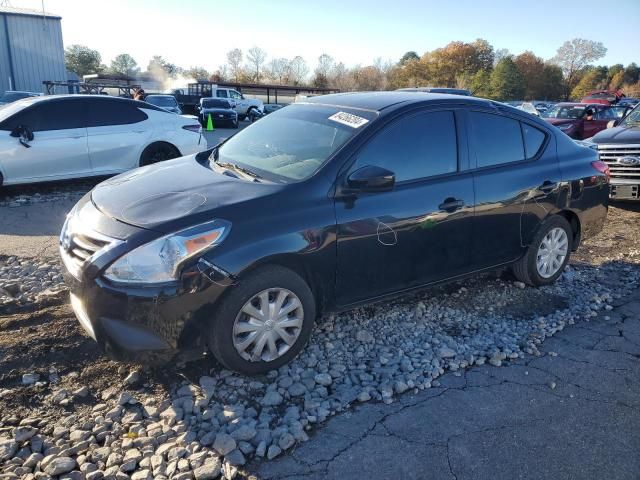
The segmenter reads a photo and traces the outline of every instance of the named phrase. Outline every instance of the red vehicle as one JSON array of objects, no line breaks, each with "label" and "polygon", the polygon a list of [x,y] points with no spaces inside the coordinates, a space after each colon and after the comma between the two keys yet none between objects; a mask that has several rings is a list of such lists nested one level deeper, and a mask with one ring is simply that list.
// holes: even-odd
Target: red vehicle
[{"label": "red vehicle", "polygon": [[582,140],[593,136],[602,130],[606,129],[609,121],[614,120],[620,120],[631,108],[624,106],[614,106],[595,103],[567,103],[558,103],[540,115],[551,124],[557,127],[572,138]]},{"label": "red vehicle", "polygon": [[626,95],[619,89],[614,91],[610,90],[602,90],[592,91],[588,93],[586,97],[581,100],[581,103],[588,103],[592,104],[594,103],[606,105],[613,105],[618,103]]}]

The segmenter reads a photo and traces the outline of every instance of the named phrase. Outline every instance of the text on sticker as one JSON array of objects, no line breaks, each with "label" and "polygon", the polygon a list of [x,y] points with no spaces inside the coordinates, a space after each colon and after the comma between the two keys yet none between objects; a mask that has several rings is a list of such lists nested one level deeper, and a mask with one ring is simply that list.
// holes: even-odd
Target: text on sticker
[{"label": "text on sticker", "polygon": [[367,123],[370,120],[345,112],[337,112],[329,117],[329,119],[334,121],[354,128],[358,128]]}]

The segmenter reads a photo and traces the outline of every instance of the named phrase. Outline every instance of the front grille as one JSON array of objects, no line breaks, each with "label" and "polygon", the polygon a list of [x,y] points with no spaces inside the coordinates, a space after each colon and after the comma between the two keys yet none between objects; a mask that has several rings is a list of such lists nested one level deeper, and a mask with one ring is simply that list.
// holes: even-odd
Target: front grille
[{"label": "front grille", "polygon": [[120,241],[76,225],[73,218],[66,222],[61,233],[60,240],[60,252],[63,262],[68,270],[74,277],[79,278],[81,271],[85,264]]},{"label": "front grille", "polygon": [[[615,180],[627,180],[623,183],[640,183],[640,144],[614,145],[616,144],[599,144],[598,149],[600,160],[604,161],[609,166],[611,178]],[[618,161],[625,157],[634,157],[638,159],[638,164],[634,165],[624,165]]]}]

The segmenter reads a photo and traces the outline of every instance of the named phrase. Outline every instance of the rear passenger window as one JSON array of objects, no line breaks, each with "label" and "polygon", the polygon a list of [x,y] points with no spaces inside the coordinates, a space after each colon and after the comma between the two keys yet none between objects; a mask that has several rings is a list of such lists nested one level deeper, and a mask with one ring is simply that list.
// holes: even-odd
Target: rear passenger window
[{"label": "rear passenger window", "polygon": [[[146,120],[148,116],[138,108],[137,109],[134,102],[114,99],[108,99],[96,99],[90,103],[88,118],[88,127],[94,127],[133,124]],[[141,103],[141,107],[145,105]]]},{"label": "rear passenger window", "polygon": [[525,154],[521,130],[519,121],[501,115],[478,112],[470,112],[471,128],[471,133],[477,161],[477,167],[484,167],[497,165],[524,160]]},{"label": "rear passenger window", "polygon": [[540,130],[532,126],[525,123],[521,123],[522,127],[522,134],[524,139],[526,155],[527,160],[528,159],[532,158],[537,154],[545,140],[545,134]]},{"label": "rear passenger window", "polygon": [[9,118],[3,125],[2,129],[12,130],[19,125],[28,126],[33,132],[62,130],[82,128],[86,127],[86,111],[84,102],[80,99],[72,99],[45,101],[41,101]]},{"label": "rear passenger window", "polygon": [[457,171],[457,139],[454,115],[450,110],[440,112],[427,112],[403,118],[387,127],[365,146],[359,155],[354,169],[367,165],[378,166],[394,172],[397,182],[418,179]]}]

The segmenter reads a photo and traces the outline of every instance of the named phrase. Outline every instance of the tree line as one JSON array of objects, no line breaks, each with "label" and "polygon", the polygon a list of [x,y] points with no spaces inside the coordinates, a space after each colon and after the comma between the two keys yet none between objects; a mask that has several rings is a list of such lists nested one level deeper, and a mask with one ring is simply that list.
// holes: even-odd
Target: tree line
[{"label": "tree line", "polygon": [[515,55],[505,49],[496,49],[483,38],[472,42],[453,41],[443,47],[419,55],[416,51],[408,51],[396,62],[377,59],[370,65],[357,65],[349,67],[327,54],[320,55],[313,70],[300,55],[292,58],[269,57],[266,51],[256,46],[244,52],[237,47],[226,53],[226,62],[213,72],[201,67],[182,68],[157,55],[151,58],[144,73],[130,54],[123,53],[115,57],[109,66],[103,64],[99,52],[83,45],[72,45],[65,50],[66,68],[80,76],[90,73],[110,73],[130,76],[149,75],[162,79],[173,79],[181,77],[220,82],[229,81],[244,83],[272,83],[286,85],[306,85],[335,88],[344,91],[367,90],[391,90],[404,87],[427,86],[462,88],[467,89],[477,96],[505,101],[514,100],[580,100],[589,90],[604,89],[620,89],[630,96],[640,96],[640,68],[634,63],[627,65],[597,66],[593,64],[606,55],[607,50],[602,43],[584,39],[575,39],[562,43],[554,57],[546,60],[529,51]]}]

